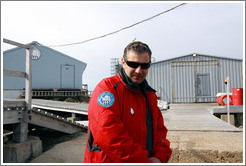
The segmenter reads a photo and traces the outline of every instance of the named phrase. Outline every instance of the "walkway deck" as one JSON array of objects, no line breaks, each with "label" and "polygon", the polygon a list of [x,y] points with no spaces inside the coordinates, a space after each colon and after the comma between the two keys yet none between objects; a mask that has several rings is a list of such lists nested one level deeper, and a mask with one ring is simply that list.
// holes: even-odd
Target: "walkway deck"
[{"label": "walkway deck", "polygon": [[164,123],[168,130],[171,131],[242,131],[242,129],[239,129],[232,125],[216,117],[211,113],[211,109],[212,109],[218,104],[209,104],[205,103],[207,104],[172,104],[170,105],[170,109],[166,111],[163,111]]},{"label": "walkway deck", "polygon": [[[169,131],[242,131],[242,129],[237,128],[218,118],[213,115],[211,109],[218,105],[215,103],[211,104],[205,103],[203,104],[171,104],[170,109],[166,111],[162,111],[165,125]],[[44,109],[49,110],[62,111],[79,114],[88,115],[88,103],[73,103],[47,100],[33,99],[32,103],[32,107],[38,109]],[[88,121],[76,121],[80,124],[87,128],[88,126]]]},{"label": "walkway deck", "polygon": [[[198,104],[170,104],[170,109],[166,111],[162,111],[164,119],[164,122],[169,131],[174,131],[242,131],[242,129],[239,129],[216,117],[212,114],[213,110],[217,105],[218,107],[217,103],[202,103]],[[73,103],[57,101],[46,100],[34,99],[32,106],[38,108],[43,108],[51,110],[71,112],[81,114],[88,115],[88,103]],[[88,126],[88,121],[77,121],[77,123],[84,124],[82,125]]]},{"label": "walkway deck", "polygon": [[37,99],[33,99],[32,102],[32,107],[38,108],[41,109],[46,109],[58,111],[69,112],[79,114],[88,115],[88,104],[86,103],[77,103],[67,102],[57,101],[47,100]]}]

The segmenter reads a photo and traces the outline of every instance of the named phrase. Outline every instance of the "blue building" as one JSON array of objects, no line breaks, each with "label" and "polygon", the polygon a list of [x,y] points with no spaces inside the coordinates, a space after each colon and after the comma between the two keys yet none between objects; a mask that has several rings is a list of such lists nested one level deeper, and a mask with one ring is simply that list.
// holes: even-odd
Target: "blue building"
[{"label": "blue building", "polygon": [[[55,50],[45,46],[43,46],[37,42],[33,42],[26,45],[31,45],[37,48],[37,50],[32,58],[32,88],[35,89],[82,89],[82,83],[83,73],[87,65],[87,64]],[[17,47],[3,52],[3,69],[8,70],[20,71],[25,72],[26,50],[22,48]],[[16,77],[3,76],[3,87],[4,93],[8,92],[13,93],[25,89],[25,79]]]}]

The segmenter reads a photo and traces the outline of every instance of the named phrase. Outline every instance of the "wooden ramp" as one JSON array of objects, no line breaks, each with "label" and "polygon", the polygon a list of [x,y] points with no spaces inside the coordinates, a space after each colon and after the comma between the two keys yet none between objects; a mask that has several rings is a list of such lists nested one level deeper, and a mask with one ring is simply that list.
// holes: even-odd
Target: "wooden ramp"
[{"label": "wooden ramp", "polygon": [[[62,132],[72,134],[87,128],[88,127],[80,123],[74,122],[63,117],[50,113],[34,106],[31,111],[28,115],[28,123],[43,127],[44,127]],[[10,99],[12,100],[4,100],[3,103],[3,124],[9,124],[20,123],[22,119],[22,113],[25,109],[25,101],[23,100],[14,100]],[[75,110],[68,110],[73,112]],[[45,108],[48,109],[48,107]]]}]

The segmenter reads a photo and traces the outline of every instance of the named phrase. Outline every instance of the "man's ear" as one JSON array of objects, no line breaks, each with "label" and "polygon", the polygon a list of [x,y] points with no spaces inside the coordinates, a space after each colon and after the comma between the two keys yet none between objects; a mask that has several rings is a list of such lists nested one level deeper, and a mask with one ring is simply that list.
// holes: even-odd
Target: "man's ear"
[{"label": "man's ear", "polygon": [[122,67],[124,68],[125,64],[125,62],[124,58],[121,58]]}]

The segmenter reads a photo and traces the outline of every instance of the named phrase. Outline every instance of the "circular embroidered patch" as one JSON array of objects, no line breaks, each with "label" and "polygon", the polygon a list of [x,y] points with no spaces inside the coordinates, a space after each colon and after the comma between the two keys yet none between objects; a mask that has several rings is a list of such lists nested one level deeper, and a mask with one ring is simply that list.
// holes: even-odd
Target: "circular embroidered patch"
[{"label": "circular embroidered patch", "polygon": [[108,107],[112,106],[115,100],[115,99],[112,93],[110,92],[106,92],[108,91],[101,93],[98,98],[97,100],[99,105],[103,106],[104,107]]}]

